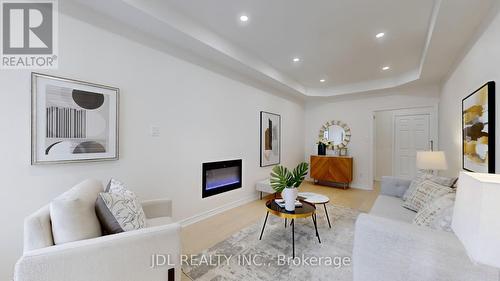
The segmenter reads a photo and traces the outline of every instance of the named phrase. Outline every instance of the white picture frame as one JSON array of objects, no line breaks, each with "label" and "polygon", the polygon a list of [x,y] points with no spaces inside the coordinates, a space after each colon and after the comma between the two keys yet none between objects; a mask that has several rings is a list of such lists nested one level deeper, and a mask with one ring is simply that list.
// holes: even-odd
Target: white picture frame
[{"label": "white picture frame", "polygon": [[107,86],[37,73],[32,73],[31,81],[32,101],[31,138],[32,145],[31,154],[31,165],[62,163],[104,161],[119,160],[119,89]]}]

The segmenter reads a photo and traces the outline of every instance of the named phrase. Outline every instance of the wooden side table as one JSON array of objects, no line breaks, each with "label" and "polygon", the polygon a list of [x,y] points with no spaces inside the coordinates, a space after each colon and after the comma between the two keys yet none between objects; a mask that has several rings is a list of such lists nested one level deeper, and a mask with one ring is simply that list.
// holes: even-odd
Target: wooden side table
[{"label": "wooden side table", "polygon": [[348,156],[311,155],[310,160],[310,173],[315,182],[322,181],[332,182],[337,183],[342,183],[344,189],[348,188],[353,179],[353,158]]}]

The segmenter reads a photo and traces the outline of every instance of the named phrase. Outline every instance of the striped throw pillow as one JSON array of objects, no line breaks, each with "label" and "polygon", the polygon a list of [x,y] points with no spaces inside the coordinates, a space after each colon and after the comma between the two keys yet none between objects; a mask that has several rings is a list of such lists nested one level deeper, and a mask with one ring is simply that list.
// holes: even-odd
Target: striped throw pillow
[{"label": "striped throw pillow", "polygon": [[442,185],[434,182],[430,180],[425,180],[417,186],[415,190],[407,199],[403,204],[403,207],[412,210],[416,212],[420,211],[424,206],[437,198],[442,196],[448,193],[453,192],[453,189],[447,186]]}]

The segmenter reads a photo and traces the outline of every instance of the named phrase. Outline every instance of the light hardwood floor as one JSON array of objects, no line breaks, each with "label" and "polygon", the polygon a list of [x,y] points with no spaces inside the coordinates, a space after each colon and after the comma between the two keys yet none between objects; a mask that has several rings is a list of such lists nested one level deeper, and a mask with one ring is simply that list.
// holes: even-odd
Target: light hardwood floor
[{"label": "light hardwood floor", "polygon": [[[181,232],[183,254],[195,254],[200,252],[205,249],[209,248],[226,239],[235,233],[246,227],[262,220],[266,214],[264,204],[268,197],[261,200],[257,200],[236,208],[229,210],[183,228]],[[359,210],[363,212],[368,212],[371,208],[379,192],[379,188],[378,184],[374,184],[374,189],[370,191],[350,188],[346,190],[326,186],[316,185],[310,182],[304,182],[300,188],[300,192],[313,192],[326,195],[330,198],[330,204],[339,205]],[[190,280],[183,273],[182,280]]]}]

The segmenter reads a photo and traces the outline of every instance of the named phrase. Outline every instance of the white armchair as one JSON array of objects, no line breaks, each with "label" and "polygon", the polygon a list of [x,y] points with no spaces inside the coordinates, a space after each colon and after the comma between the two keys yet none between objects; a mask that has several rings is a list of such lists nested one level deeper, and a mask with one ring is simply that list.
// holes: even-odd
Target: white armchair
[{"label": "white armchair", "polygon": [[[25,220],[24,254],[15,265],[14,281],[141,281],[168,281],[180,280],[180,255],[181,251],[180,230],[180,225],[172,222],[172,202],[167,199],[162,199],[142,202],[147,219],[148,228],[57,245],[53,244],[49,207],[45,206]],[[151,269],[152,255],[158,255],[169,256],[170,264]]]}]

